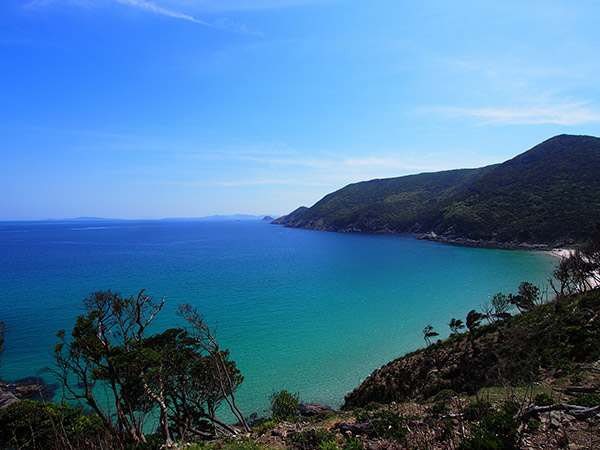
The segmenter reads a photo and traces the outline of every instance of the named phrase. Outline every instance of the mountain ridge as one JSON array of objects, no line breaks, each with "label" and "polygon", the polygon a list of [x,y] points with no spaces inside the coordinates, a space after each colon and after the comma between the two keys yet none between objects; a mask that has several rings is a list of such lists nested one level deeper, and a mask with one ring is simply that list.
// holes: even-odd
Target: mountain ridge
[{"label": "mountain ridge", "polygon": [[327,195],[309,208],[299,209],[274,221],[289,227],[341,232],[386,233],[410,233],[424,238],[469,245],[512,247],[552,247],[581,242],[587,238],[600,220],[600,138],[588,136],[560,135],[549,139],[505,162],[476,169],[459,169],[353,183]]}]

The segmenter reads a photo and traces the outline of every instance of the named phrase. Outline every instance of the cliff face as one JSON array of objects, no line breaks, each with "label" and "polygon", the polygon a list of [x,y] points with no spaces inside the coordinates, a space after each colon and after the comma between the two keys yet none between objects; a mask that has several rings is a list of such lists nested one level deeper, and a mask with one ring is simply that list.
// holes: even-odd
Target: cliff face
[{"label": "cliff face", "polygon": [[275,221],[290,227],[342,232],[405,233],[428,234],[436,239],[476,243],[561,245],[582,241],[593,232],[596,223],[600,222],[600,148],[600,139],[594,137],[561,135],[548,140],[526,152],[504,163],[477,169],[464,169],[369,181],[352,184],[328,195],[311,207],[299,209]]},{"label": "cliff face", "polygon": [[600,290],[596,289],[576,297],[559,300],[514,317],[477,329],[474,333],[460,335],[397,359],[375,371],[358,387],[345,397],[345,407],[363,407],[371,402],[384,403],[429,399],[442,390],[449,389],[457,393],[473,394],[482,387],[526,384],[547,375],[555,374],[579,363],[596,362],[600,357],[600,321],[596,320],[600,312]]}]

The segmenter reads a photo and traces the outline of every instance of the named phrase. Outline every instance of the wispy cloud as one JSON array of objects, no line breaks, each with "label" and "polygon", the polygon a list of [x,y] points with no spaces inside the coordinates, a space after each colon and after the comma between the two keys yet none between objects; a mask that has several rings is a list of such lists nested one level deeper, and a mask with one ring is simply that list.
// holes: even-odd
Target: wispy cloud
[{"label": "wispy cloud", "polygon": [[249,35],[262,36],[262,32],[250,30],[246,25],[237,23],[225,18],[219,19],[215,21],[211,22],[199,19],[191,15],[187,14],[168,8],[163,7],[156,3],[149,0],[114,0],[118,3],[138,8],[157,14],[173,18],[185,20],[215,29],[230,31]]},{"label": "wispy cloud", "polygon": [[481,125],[492,124],[512,125],[517,124],[552,124],[570,126],[600,122],[600,110],[590,106],[585,102],[568,103],[549,105],[514,107],[510,108],[495,107],[473,108],[445,107],[424,108],[423,112],[431,112],[444,115],[448,117],[466,117],[482,120]]},{"label": "wispy cloud", "polygon": [[174,18],[181,19],[189,21],[206,26],[213,27],[210,23],[196,18],[190,15],[189,15],[175,11],[161,7],[153,3],[148,0],[114,0],[119,3],[142,9],[158,14]]},{"label": "wispy cloud", "polygon": [[196,181],[174,180],[167,180],[145,179],[136,181],[137,184],[157,184],[172,185],[190,187],[220,187],[224,188],[235,187],[266,186],[295,186],[316,187],[327,186],[325,182],[312,181],[304,179],[284,179],[252,178],[250,179],[243,179],[227,181]]},{"label": "wispy cloud", "polygon": [[171,5],[168,7],[177,8],[188,8],[211,13],[230,12],[238,12],[263,10],[289,8],[290,7],[299,7],[313,5],[321,5],[325,3],[334,3],[341,0],[233,0],[161,0],[161,3]]},{"label": "wispy cloud", "polygon": [[450,164],[440,164],[438,157],[430,158],[421,154],[419,161],[408,158],[400,158],[393,156],[386,155],[380,156],[371,156],[348,158],[339,158],[327,157],[321,158],[300,156],[296,157],[274,156],[276,157],[245,155],[241,155],[240,159],[254,162],[265,165],[274,166],[305,167],[313,169],[321,169],[338,173],[345,172],[350,174],[357,172],[366,172],[387,174],[391,171],[396,171],[400,173],[414,173],[424,171],[444,170],[455,167]]},{"label": "wispy cloud", "polygon": [[[233,21],[226,18],[222,18],[211,21],[201,19],[193,15],[181,11],[169,6],[162,6],[165,4],[154,0],[111,0],[112,2],[153,13],[159,15],[175,19],[183,20],[214,29],[249,35],[256,36],[263,36],[262,32],[251,29],[245,25]],[[29,0],[24,6],[31,10],[46,8],[55,5],[64,4],[76,7],[89,8],[95,8],[99,9],[106,6],[107,2],[100,0]]]}]

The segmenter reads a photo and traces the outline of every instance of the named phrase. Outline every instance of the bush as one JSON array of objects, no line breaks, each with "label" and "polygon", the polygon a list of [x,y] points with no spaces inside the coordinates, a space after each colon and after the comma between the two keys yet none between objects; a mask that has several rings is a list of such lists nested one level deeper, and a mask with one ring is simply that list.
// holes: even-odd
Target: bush
[{"label": "bush", "polygon": [[435,403],[428,408],[427,411],[427,415],[431,418],[437,419],[449,413],[449,409],[445,402],[441,401],[436,403]]},{"label": "bush", "polygon": [[271,419],[264,421],[261,425],[260,425],[253,428],[254,431],[260,435],[264,434],[269,431],[275,428],[276,428],[277,424],[278,424],[277,420]]},{"label": "bush", "polygon": [[583,393],[578,395],[577,395],[574,403],[577,405],[586,407],[591,408],[600,405],[600,395],[591,393]]},{"label": "bush", "polygon": [[371,421],[373,428],[373,432],[369,433],[369,437],[374,438],[381,438],[395,440],[402,443],[405,439],[408,432],[407,428],[404,425],[404,418],[389,411],[381,410],[374,413],[373,412],[355,411],[356,422],[362,422]]},{"label": "bush", "polygon": [[263,447],[254,440],[249,438],[233,439],[227,438],[210,444],[207,444],[203,442],[195,444],[187,444],[186,450],[263,450]]},{"label": "bush", "polygon": [[358,438],[351,436],[347,436],[344,444],[342,447],[343,450],[364,450],[364,446],[361,440]]},{"label": "bush", "polygon": [[518,423],[513,417],[514,413],[518,410],[518,404],[513,402],[506,402],[500,411],[494,411],[489,408],[487,402],[476,402],[471,405],[471,413],[474,421],[471,425],[471,436],[463,441],[459,447],[459,450],[473,450],[516,449],[518,440]]},{"label": "bush", "polygon": [[541,406],[545,406],[552,405],[557,403],[555,398],[545,393],[539,393],[535,396],[534,401],[535,405]]},{"label": "bush", "polygon": [[469,421],[474,421],[479,420],[484,417],[490,414],[491,405],[489,402],[481,401],[476,401],[466,406],[462,411],[465,418]]},{"label": "bush", "polygon": [[276,420],[280,421],[293,419],[297,415],[299,407],[299,393],[292,394],[285,390],[282,390],[278,393],[273,393],[271,396],[271,405],[272,417]]},{"label": "bush", "polygon": [[434,402],[446,402],[452,399],[452,398],[456,396],[456,392],[450,389],[444,389],[435,394],[435,395],[432,400]]},{"label": "bush", "polygon": [[324,441],[318,444],[317,448],[319,449],[317,450],[339,450],[339,448],[338,444],[336,440],[333,440],[329,441]]},{"label": "bush", "polygon": [[82,414],[81,408],[75,408],[65,403],[61,404],[27,400],[23,400],[9,406],[0,412],[0,448],[48,448],[59,447],[68,441],[72,442],[77,441],[84,442],[94,440],[99,436],[104,436],[105,429],[103,424],[98,416],[94,415],[87,416]]},{"label": "bush", "polygon": [[[336,442],[336,439],[334,434],[326,430],[315,428],[304,431],[291,433],[290,440],[294,448],[303,450],[321,448],[320,445],[331,445],[326,443]],[[337,449],[337,442],[336,446]]]}]

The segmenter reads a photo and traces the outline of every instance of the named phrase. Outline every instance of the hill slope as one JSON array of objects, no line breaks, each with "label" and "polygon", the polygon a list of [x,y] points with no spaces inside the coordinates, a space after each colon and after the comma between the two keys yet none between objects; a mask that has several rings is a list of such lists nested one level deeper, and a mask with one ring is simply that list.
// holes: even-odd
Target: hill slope
[{"label": "hill slope", "polygon": [[600,359],[600,349],[597,344],[600,337],[600,290],[598,289],[573,297],[563,298],[500,322],[477,329],[473,334],[462,334],[399,358],[373,372],[362,384],[345,397],[345,407],[363,407],[371,402],[386,403],[428,399],[445,389],[472,394],[486,386],[525,385],[551,374],[570,369],[577,363],[591,363]]},{"label": "hill slope", "polygon": [[476,244],[497,243],[556,245],[581,241],[591,234],[600,218],[600,140],[595,137],[560,135],[543,142],[530,150],[504,163],[476,169],[465,169],[413,175],[395,178],[374,180],[352,184],[326,196],[310,208],[300,210],[277,220],[289,227],[348,232],[369,232],[435,234],[438,239],[462,242],[472,241]]}]

